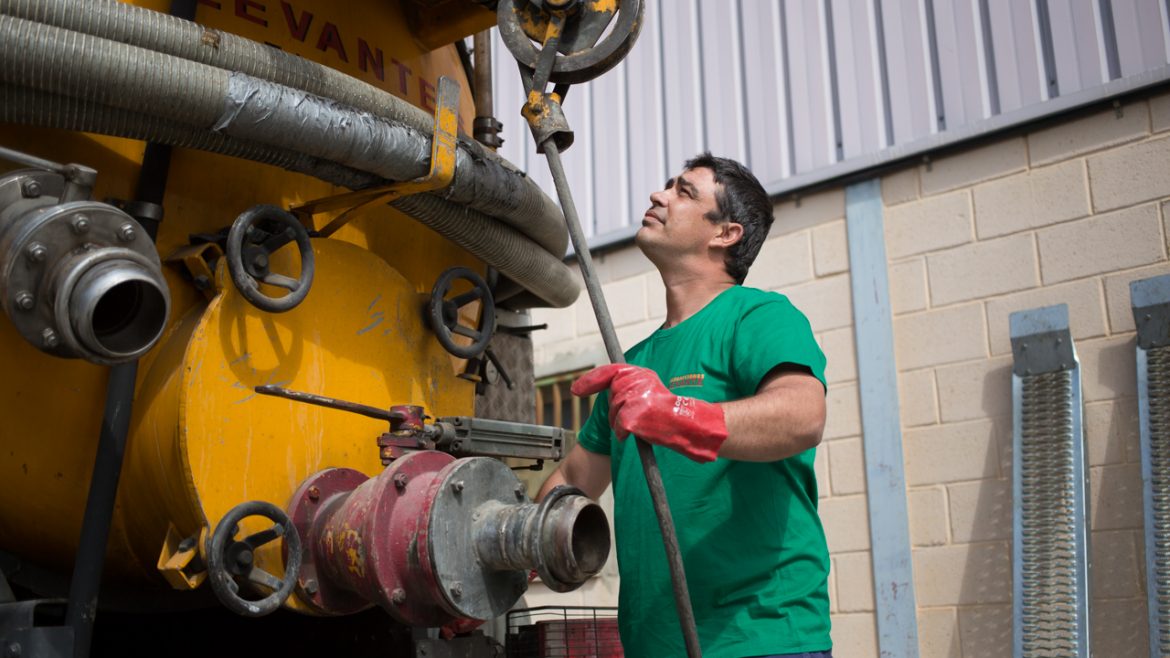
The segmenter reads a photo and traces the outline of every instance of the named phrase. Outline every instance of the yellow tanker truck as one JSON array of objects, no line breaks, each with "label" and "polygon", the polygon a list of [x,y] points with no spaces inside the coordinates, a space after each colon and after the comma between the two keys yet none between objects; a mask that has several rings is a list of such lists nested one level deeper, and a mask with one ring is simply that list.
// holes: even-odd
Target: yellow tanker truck
[{"label": "yellow tanker truck", "polygon": [[[0,0],[0,484],[0,656],[329,654],[495,656],[501,648],[483,636],[452,633],[506,612],[524,593],[532,570],[554,589],[571,590],[600,569],[609,551],[608,525],[600,508],[577,490],[562,490],[535,505],[505,458],[536,461],[561,457],[564,433],[491,408],[486,401],[521,402],[532,378],[521,309],[572,304],[580,287],[562,260],[568,240],[560,207],[496,152],[498,122],[482,109],[491,92],[490,65],[472,68],[462,39],[493,26],[500,14],[512,21],[509,38],[565,29],[565,21],[541,22],[542,11],[576,12],[578,39],[596,42],[619,8],[615,2],[477,2],[470,0],[138,0]],[[623,53],[612,50],[587,62],[604,68]],[[513,113],[523,99],[503,99],[503,110]]]}]

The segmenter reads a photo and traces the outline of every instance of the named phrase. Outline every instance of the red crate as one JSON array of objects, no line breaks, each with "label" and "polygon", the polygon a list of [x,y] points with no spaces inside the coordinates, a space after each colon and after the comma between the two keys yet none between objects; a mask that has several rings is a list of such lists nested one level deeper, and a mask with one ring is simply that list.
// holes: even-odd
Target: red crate
[{"label": "red crate", "polygon": [[611,608],[576,608],[548,606],[515,611],[508,614],[508,658],[624,658],[624,653],[621,645],[615,610]]}]

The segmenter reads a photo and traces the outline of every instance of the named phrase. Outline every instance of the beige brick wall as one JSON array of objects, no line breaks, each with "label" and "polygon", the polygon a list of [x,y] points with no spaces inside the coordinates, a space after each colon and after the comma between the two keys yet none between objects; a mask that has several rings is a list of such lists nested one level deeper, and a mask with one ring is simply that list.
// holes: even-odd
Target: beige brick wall
[{"label": "beige brick wall", "polygon": [[[1170,272],[1167,250],[1170,196],[1170,94],[1075,118],[882,175],[882,190],[921,656],[925,658],[978,658],[1011,655],[1011,361],[1007,318],[1012,311],[1067,302],[1082,371],[1090,471],[1093,560],[1093,650],[1098,656],[1147,656],[1133,326],[1127,288],[1131,281]],[[783,201],[776,207],[777,223],[746,283],[786,294],[806,313],[828,358],[828,422],[815,464],[833,569],[830,579],[836,657],[878,658],[862,433],[842,187]],[[665,316],[662,284],[650,264],[631,246],[596,258],[624,347],[652,332]],[[550,374],[597,363],[605,358],[589,304],[584,297],[570,309],[534,312],[551,329],[535,336],[537,373]]]},{"label": "beige brick wall", "polygon": [[1164,96],[1085,116],[886,175],[882,178],[916,590],[921,656],[955,658],[1011,655],[1011,354],[1007,319],[1013,311],[1066,302],[1082,370],[1091,488],[1093,648],[1096,656],[1147,656],[1140,479],[1133,332],[1128,283],[1168,272],[1166,223],[1170,197],[1170,135],[1165,134],[1170,97]]}]

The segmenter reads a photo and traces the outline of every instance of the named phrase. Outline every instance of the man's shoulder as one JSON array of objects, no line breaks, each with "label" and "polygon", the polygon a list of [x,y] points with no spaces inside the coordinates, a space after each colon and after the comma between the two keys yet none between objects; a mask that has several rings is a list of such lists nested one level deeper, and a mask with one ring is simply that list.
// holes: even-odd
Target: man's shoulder
[{"label": "man's shoulder", "polygon": [[792,303],[787,296],[781,293],[743,286],[736,286],[730,291],[729,302],[735,305],[739,310],[741,315],[762,307],[785,312],[790,311],[799,311]]}]

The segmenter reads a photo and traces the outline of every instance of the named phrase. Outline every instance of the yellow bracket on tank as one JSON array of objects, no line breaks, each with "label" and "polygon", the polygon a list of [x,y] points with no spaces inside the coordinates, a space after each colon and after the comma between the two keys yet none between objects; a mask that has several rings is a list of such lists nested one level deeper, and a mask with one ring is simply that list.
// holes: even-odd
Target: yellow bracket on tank
[{"label": "yellow bracket on tank", "polygon": [[460,87],[457,81],[442,75],[438,83],[430,165],[428,175],[416,179],[322,198],[291,208],[290,211],[312,227],[312,215],[335,210],[346,209],[317,232],[321,237],[328,237],[355,218],[361,210],[377,203],[390,201],[407,196],[444,188],[450,185],[455,173]]},{"label": "yellow bracket on tank", "polygon": [[168,527],[166,537],[157,564],[157,569],[175,590],[193,590],[203,583],[207,576],[206,563],[201,553],[201,548],[207,544],[208,527],[204,526],[197,537],[182,538],[172,522]]},{"label": "yellow bracket on tank", "polygon": [[175,265],[186,271],[190,276],[195,288],[201,291],[208,301],[212,300],[220,291],[216,277],[211,268],[213,263],[217,262],[224,254],[223,250],[215,243],[205,243],[182,247],[176,250],[163,260],[168,264]]}]

